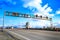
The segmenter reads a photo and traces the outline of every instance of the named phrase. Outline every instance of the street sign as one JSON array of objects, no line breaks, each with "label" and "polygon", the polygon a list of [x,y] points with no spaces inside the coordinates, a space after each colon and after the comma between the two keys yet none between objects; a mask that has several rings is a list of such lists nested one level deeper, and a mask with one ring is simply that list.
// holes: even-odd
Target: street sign
[{"label": "street sign", "polygon": [[39,15],[33,15],[33,18],[31,15],[27,14],[25,14],[14,12],[5,11],[5,16],[11,16],[18,17],[29,18],[39,19],[44,20],[50,20],[51,22],[52,19],[46,16],[46,17],[41,16],[43,15],[37,16]]},{"label": "street sign", "polygon": [[14,12],[13,11],[12,16],[18,16],[19,18],[19,13],[16,13]]}]

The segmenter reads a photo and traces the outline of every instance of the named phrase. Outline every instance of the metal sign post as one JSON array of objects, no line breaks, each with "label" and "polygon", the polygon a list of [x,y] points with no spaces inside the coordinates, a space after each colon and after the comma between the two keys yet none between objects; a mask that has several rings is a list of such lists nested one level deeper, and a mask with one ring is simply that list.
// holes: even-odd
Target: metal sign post
[{"label": "metal sign post", "polygon": [[5,11],[3,14],[3,24],[2,33],[4,29],[4,19]]}]

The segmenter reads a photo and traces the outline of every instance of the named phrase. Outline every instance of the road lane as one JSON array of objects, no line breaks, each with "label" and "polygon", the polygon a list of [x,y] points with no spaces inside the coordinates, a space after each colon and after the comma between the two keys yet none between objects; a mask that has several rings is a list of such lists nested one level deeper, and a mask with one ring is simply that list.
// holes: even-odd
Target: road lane
[{"label": "road lane", "polygon": [[11,31],[21,35],[30,39],[31,40],[60,40],[60,32],[56,32],[46,31],[42,31],[36,30],[38,31],[34,30],[13,30]]}]

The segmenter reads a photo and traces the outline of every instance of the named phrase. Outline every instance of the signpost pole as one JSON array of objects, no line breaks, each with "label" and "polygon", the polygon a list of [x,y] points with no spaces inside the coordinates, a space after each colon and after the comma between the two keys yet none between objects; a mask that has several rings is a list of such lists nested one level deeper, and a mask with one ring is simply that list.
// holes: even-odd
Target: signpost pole
[{"label": "signpost pole", "polygon": [[4,29],[4,19],[5,11],[3,14],[3,25],[2,32]]}]

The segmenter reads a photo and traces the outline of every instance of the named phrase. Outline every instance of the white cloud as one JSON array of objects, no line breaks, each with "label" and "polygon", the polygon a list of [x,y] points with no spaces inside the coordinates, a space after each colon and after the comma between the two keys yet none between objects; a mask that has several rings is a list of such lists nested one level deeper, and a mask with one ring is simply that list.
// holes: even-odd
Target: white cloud
[{"label": "white cloud", "polygon": [[53,26],[59,25],[60,23],[60,21],[56,21],[58,22],[53,23]]},{"label": "white cloud", "polygon": [[58,10],[57,9],[56,14],[60,14],[60,10]]},{"label": "white cloud", "polygon": [[58,24],[60,24],[60,21],[58,21]]},{"label": "white cloud", "polygon": [[42,7],[41,2],[42,4],[42,0],[33,0],[27,3],[26,1],[23,1],[27,4],[22,5],[26,8],[28,8],[33,11],[32,9],[35,8],[37,9],[37,12],[34,11],[34,14],[38,13],[38,16],[40,13],[40,15],[52,17],[55,15],[53,14],[49,14],[49,12],[53,12],[52,11],[51,7],[48,7],[48,3]]},{"label": "white cloud", "polygon": [[50,22],[45,20],[39,20],[37,21],[30,21],[30,25],[31,27],[35,27],[38,26],[43,28],[44,25],[45,27],[50,26]]},{"label": "white cloud", "polygon": [[[36,14],[40,16],[40,15],[44,16],[53,17],[54,15],[55,14],[50,14],[51,11],[52,13],[52,8],[48,6],[48,3],[46,4],[42,7],[41,3],[42,4],[43,3],[42,0],[33,0],[29,2],[25,1],[24,0],[25,4],[22,6],[29,9],[33,11],[35,16],[35,14]],[[36,25],[44,27],[42,26],[50,26],[50,22],[49,22],[45,20],[39,20],[41,21],[37,21],[35,24],[35,22],[31,22],[30,26],[31,25],[36,26]],[[36,9],[37,9],[37,13],[35,10]],[[35,9],[34,9],[34,8],[35,8]]]},{"label": "white cloud", "polygon": [[54,22],[53,26],[59,25],[55,23]]}]

